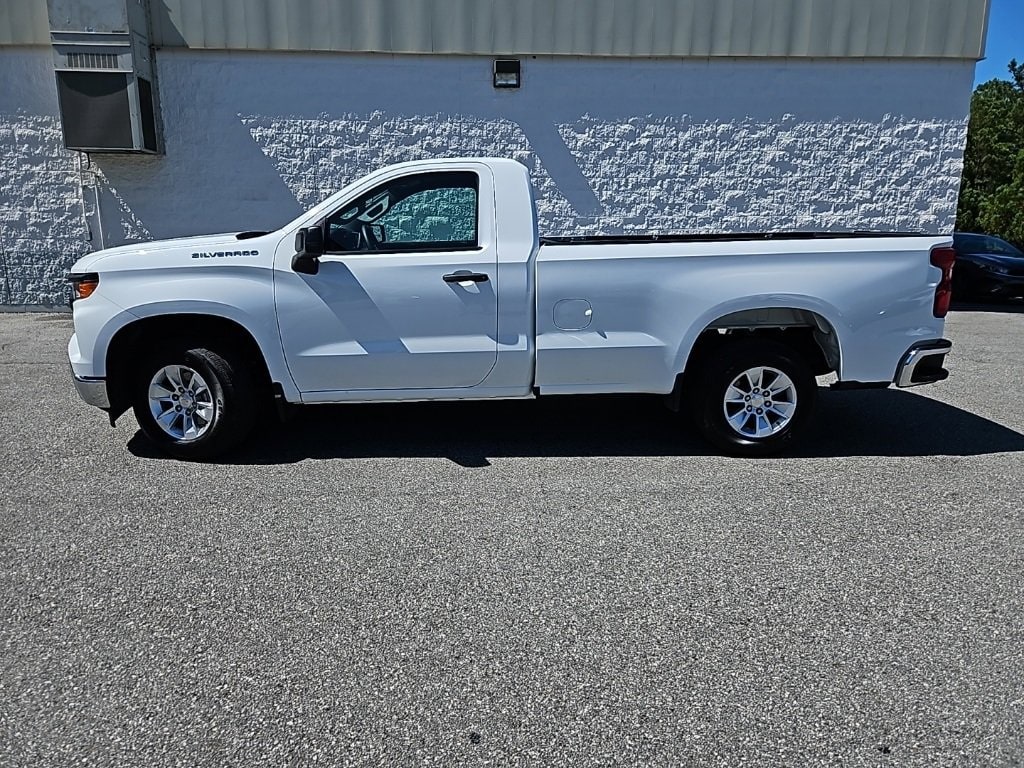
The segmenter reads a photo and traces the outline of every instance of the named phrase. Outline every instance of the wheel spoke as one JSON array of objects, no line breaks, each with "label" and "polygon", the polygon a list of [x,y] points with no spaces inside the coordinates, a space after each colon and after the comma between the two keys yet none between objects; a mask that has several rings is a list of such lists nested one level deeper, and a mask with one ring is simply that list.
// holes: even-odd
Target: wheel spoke
[{"label": "wheel spoke", "polygon": [[179,420],[180,414],[173,409],[175,408],[169,408],[156,419],[159,426],[163,428],[165,432],[173,436],[178,437],[179,430],[175,428],[175,424]]},{"label": "wheel spoke", "polygon": [[167,366],[164,370],[164,374],[168,382],[175,391],[182,386],[180,369],[176,366]]},{"label": "wheel spoke", "polygon": [[735,430],[743,434],[746,434],[744,427],[748,420],[751,414],[744,410],[742,410],[727,419]]},{"label": "wheel spoke", "polygon": [[161,384],[155,382],[150,385],[150,398],[168,400],[172,397],[173,391]]},{"label": "wheel spoke", "polygon": [[782,401],[774,401],[769,410],[777,414],[781,417],[785,419],[791,418],[796,408],[795,404]]},{"label": "wheel spoke", "polygon": [[201,404],[193,413],[204,420],[204,422],[208,423],[213,420],[214,409],[212,404]]},{"label": "wheel spoke", "polygon": [[750,385],[751,390],[760,389],[764,370],[763,368],[752,368],[745,372],[745,375]]},{"label": "wheel spoke", "polygon": [[725,397],[725,401],[731,403],[738,403],[743,404],[748,393],[741,390],[733,384],[729,386]]}]

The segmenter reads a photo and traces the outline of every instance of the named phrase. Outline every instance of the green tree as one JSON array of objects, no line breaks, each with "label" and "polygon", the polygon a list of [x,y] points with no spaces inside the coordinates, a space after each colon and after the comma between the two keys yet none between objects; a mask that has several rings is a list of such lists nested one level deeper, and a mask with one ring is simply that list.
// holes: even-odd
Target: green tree
[{"label": "green tree", "polygon": [[1024,246],[1024,66],[1013,59],[1008,67],[1012,80],[992,80],[979,86],[972,97],[963,179],[958,207],[957,228],[963,231],[987,232]]}]

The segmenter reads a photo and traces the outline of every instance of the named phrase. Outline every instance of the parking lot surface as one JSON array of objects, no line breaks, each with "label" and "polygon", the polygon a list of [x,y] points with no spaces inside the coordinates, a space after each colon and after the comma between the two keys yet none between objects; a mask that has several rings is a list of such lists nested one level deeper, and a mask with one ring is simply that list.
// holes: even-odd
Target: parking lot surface
[{"label": "parking lot surface", "polygon": [[77,401],[63,349],[72,330],[69,315],[0,314],[0,765],[187,766],[222,765],[1022,765],[1024,750],[1024,312],[969,311],[950,315],[950,381],[913,391],[822,392],[812,435],[793,456],[767,460],[722,459],[649,398],[559,398],[530,402],[351,406],[309,409],[285,427],[261,426],[246,449],[217,464],[185,464],[153,454],[129,413],[111,430],[102,413]]}]

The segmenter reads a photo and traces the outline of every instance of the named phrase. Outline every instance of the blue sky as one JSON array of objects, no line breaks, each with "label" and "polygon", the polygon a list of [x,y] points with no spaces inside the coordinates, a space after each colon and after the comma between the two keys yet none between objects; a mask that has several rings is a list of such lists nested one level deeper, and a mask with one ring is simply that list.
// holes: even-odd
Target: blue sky
[{"label": "blue sky", "polygon": [[1024,62],[1024,0],[992,0],[986,50],[986,59],[977,64],[975,84],[979,84],[994,78],[1009,79],[1007,65],[1012,58],[1016,58],[1018,62]]}]

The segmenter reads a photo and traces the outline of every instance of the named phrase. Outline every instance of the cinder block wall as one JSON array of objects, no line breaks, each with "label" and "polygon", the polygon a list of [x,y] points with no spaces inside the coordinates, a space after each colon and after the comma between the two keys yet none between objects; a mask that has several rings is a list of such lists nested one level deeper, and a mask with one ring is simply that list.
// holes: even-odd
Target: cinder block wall
[{"label": "cinder block wall", "polygon": [[[536,185],[542,234],[646,232],[736,232],[796,229],[953,231],[974,66],[972,62],[916,60],[638,60],[525,57],[522,88],[498,92],[491,86],[490,59],[477,57],[205,52],[169,49],[157,53],[166,156],[95,156],[80,175],[75,154],[62,149],[49,49],[5,48],[0,51],[0,235],[4,269],[0,304],[60,303],[64,298],[63,274],[79,254],[101,245],[208,232],[277,228],[347,182],[383,164],[425,157],[491,155],[517,158],[530,168]],[[93,237],[89,241],[83,215],[82,182]],[[99,188],[100,221],[93,212],[92,186]]]},{"label": "cinder block wall", "polygon": [[62,304],[67,298],[64,276],[69,266],[89,249],[82,209],[78,165],[75,154],[64,149],[56,99],[55,77],[52,70],[52,57],[48,48],[0,48],[0,305],[23,304]]}]

